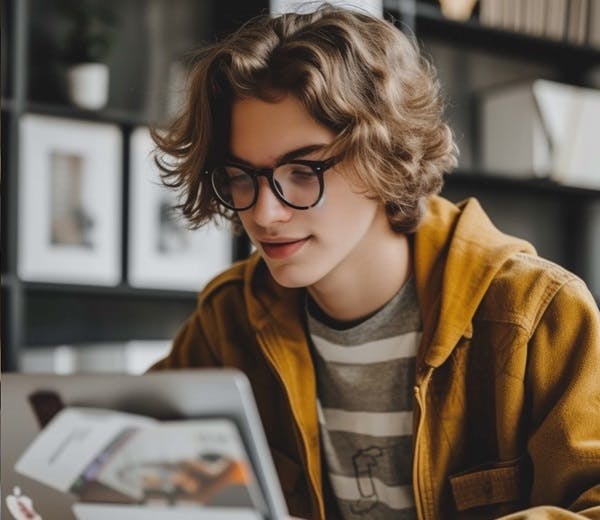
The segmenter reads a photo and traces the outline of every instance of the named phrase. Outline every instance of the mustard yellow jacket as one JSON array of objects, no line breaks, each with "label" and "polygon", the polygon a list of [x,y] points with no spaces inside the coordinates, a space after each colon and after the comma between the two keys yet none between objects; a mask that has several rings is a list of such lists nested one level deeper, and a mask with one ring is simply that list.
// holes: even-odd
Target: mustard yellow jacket
[{"label": "mustard yellow jacket", "polygon": [[[597,306],[581,279],[536,255],[529,243],[502,234],[492,225],[474,198],[458,206],[438,197],[431,198],[426,218],[412,239],[415,281],[424,330],[416,365],[413,482],[418,517],[423,520],[456,519],[490,519],[513,513],[506,518],[557,519],[600,518],[600,318]],[[316,407],[315,373],[307,341],[303,290],[282,288],[275,283],[263,262],[256,255],[237,264],[208,284],[199,296],[197,308],[178,333],[171,354],[153,368],[236,366],[249,376],[291,514],[306,518],[324,518],[323,472]]]}]

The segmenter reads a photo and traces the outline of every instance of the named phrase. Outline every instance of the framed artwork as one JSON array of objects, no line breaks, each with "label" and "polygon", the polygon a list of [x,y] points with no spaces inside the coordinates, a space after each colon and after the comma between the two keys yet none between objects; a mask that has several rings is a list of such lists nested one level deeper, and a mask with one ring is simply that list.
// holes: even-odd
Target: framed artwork
[{"label": "framed artwork", "polygon": [[158,167],[154,163],[153,153],[154,145],[147,128],[139,127],[132,132],[130,144],[130,188],[128,280],[130,285],[136,287],[198,291],[213,277],[231,264],[233,251],[233,237],[228,225],[210,223],[197,230],[192,231],[187,228],[182,216],[173,209],[177,202],[176,194],[161,183]]},{"label": "framed artwork", "polygon": [[18,256],[18,274],[22,280],[112,286],[121,281],[122,135],[118,126],[104,123],[88,122],[31,114],[26,114],[20,120]]}]

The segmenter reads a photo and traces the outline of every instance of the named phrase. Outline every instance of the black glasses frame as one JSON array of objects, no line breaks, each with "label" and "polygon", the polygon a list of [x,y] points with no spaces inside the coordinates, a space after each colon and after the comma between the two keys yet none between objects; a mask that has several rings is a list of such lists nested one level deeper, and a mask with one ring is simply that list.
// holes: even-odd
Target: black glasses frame
[{"label": "black glasses frame", "polygon": [[[323,173],[337,163],[339,159],[338,157],[332,157],[323,161],[317,160],[306,160],[302,159],[292,160],[281,164],[274,168],[267,168],[257,169],[251,168],[246,165],[235,162],[227,162],[224,166],[233,166],[240,169],[250,176],[254,185],[254,196],[251,203],[241,208],[237,208],[222,198],[215,186],[215,179],[217,168],[203,171],[205,175],[210,174],[212,190],[219,201],[226,207],[235,211],[244,211],[249,209],[254,206],[258,198],[259,188],[258,177],[265,177],[268,181],[270,188],[279,200],[284,204],[295,209],[302,210],[307,210],[317,205],[322,198],[324,191],[324,186]],[[317,177],[319,184],[319,193],[315,202],[308,206],[298,206],[287,201],[281,192],[274,177],[274,173],[276,169],[285,164],[298,164],[310,167]]]}]

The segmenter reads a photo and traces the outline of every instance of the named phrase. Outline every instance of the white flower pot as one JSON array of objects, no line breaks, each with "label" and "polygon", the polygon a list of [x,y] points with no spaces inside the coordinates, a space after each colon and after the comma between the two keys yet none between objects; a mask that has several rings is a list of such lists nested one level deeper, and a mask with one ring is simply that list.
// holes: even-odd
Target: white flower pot
[{"label": "white flower pot", "polygon": [[107,65],[102,63],[83,63],[69,67],[67,73],[69,89],[69,96],[72,103],[82,108],[92,110],[96,110],[105,106],[108,100],[109,86],[109,69]]}]

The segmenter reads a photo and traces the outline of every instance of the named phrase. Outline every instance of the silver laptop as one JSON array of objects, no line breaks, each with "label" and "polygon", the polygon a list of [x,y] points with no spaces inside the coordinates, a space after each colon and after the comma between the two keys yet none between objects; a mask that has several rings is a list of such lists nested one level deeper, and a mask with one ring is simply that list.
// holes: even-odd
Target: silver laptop
[{"label": "silver laptop", "polygon": [[[260,506],[250,515],[241,508],[229,507],[227,503],[212,509],[211,519],[240,518],[262,518],[279,519],[287,517],[287,510],[249,382],[243,373],[232,369],[214,370],[203,369],[155,373],[138,376],[115,374],[43,375],[4,373],[1,382],[1,462],[2,518],[6,520],[19,520],[18,507],[25,510],[22,518],[93,520],[97,518],[191,519],[202,518],[202,506],[198,505],[171,511],[163,505],[147,508],[140,504],[92,503],[71,492],[63,492],[52,486],[53,482],[43,483],[16,470],[15,465],[31,447],[34,440],[39,440],[59,418],[67,415],[64,410],[108,410],[154,419],[161,425],[183,420],[182,425],[201,419],[200,423],[212,419],[218,424],[223,420],[234,425],[244,446],[251,472],[260,492]],[[214,469],[223,461],[208,460]]]}]

